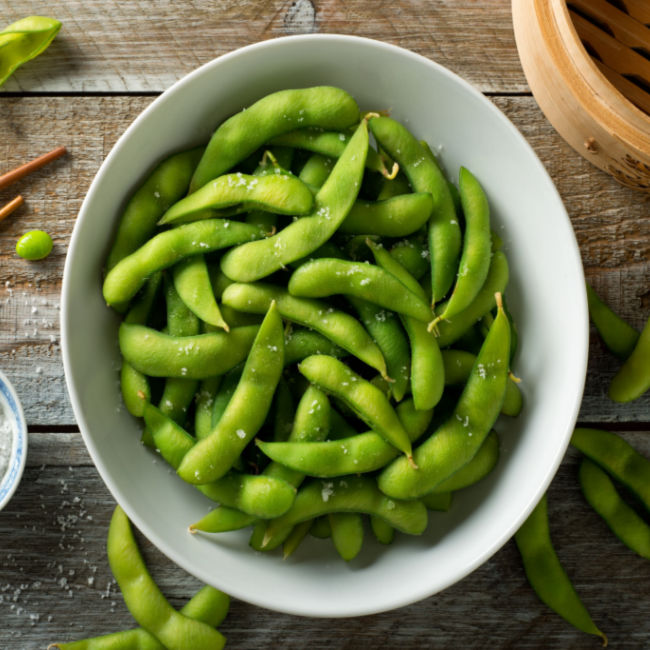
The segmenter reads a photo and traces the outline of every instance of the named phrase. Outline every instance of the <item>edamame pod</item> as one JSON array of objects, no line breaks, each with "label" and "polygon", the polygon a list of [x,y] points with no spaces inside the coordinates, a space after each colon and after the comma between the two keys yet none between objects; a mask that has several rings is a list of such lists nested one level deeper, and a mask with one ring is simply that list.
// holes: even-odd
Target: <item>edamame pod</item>
[{"label": "edamame pod", "polygon": [[330,524],[332,541],[336,550],[341,558],[346,561],[350,561],[356,557],[361,550],[363,542],[363,522],[360,514],[348,512],[340,512],[338,513],[330,513],[328,517]]},{"label": "edamame pod", "polygon": [[120,260],[132,253],[145,243],[155,232],[157,223],[165,211],[185,195],[189,186],[190,179],[203,152],[203,146],[171,156],[159,164],[132,196],[121,216],[113,244],[106,263],[107,270],[111,270]]},{"label": "edamame pod", "polygon": [[352,476],[343,478],[328,480],[313,480],[306,484],[299,490],[293,505],[289,511],[280,517],[268,522],[263,542],[263,550],[271,550],[281,544],[290,533],[294,525],[306,520],[335,512],[354,512],[375,515],[381,517],[396,529],[409,534],[418,535],[425,531],[427,523],[427,512],[425,506],[418,501],[393,500],[387,497],[378,490],[375,481],[370,478]]},{"label": "edamame pod", "polygon": [[214,179],[193,193],[177,202],[168,209],[159,221],[159,225],[186,223],[199,219],[205,219],[215,215],[210,212],[240,205],[241,211],[260,210],[277,214],[294,215],[298,216],[308,214],[312,208],[313,196],[307,185],[293,175],[286,173],[259,175],[250,175],[238,173],[227,174]]},{"label": "edamame pod", "polygon": [[123,356],[133,367],[148,376],[161,377],[178,377],[190,379],[203,379],[219,374],[223,374],[245,359],[259,328],[258,326],[247,326],[232,329],[229,333],[216,332],[183,337],[175,337],[141,325],[122,323],[119,330],[119,345]]},{"label": "edamame pod", "polygon": [[432,312],[427,302],[409,290],[391,274],[376,265],[331,258],[322,258],[304,263],[292,275],[288,284],[289,293],[294,296],[316,298],[340,294],[359,298],[393,311],[426,322],[431,316]]},{"label": "edamame pod", "polygon": [[193,192],[211,180],[219,176],[247,157],[271,138],[298,128],[315,127],[329,129],[345,129],[359,121],[359,109],[354,99],[344,90],[327,86],[320,86],[311,88],[283,90],[268,95],[223,122],[214,133],[192,179],[189,192]]},{"label": "edamame pod", "polygon": [[210,252],[262,237],[263,233],[257,226],[220,219],[209,219],[188,224],[157,234],[135,251],[118,262],[108,273],[103,283],[103,293],[105,301],[110,305],[124,304],[134,296],[148,278],[155,272],[169,267],[189,256]]},{"label": "edamame pod", "polygon": [[399,241],[390,251],[390,255],[406,269],[416,280],[420,281],[426,274],[429,268],[429,253],[428,249],[424,247],[418,239],[412,238]]},{"label": "edamame pod", "polygon": [[270,284],[258,283],[247,284],[235,283],[226,288],[222,296],[223,303],[241,311],[253,313],[265,313],[272,301],[276,301],[279,313],[285,319],[315,330],[343,349],[386,376],[386,365],[381,351],[360,323],[352,316],[325,303],[316,300],[291,296],[287,290]]},{"label": "edamame pod", "polygon": [[300,361],[309,356],[316,354],[325,354],[339,358],[345,357],[346,353],[343,349],[324,336],[315,331],[303,328],[293,329],[290,333],[285,333],[285,353],[284,362],[285,366],[291,365]]},{"label": "edamame pod", "polygon": [[532,587],[543,602],[572,625],[581,631],[599,636],[603,639],[603,645],[607,644],[606,636],[597,628],[575,590],[562,566],[552,545],[549,529],[547,509],[547,499],[545,495],[515,535],[514,539],[521,554],[525,572]]},{"label": "edamame pod", "polygon": [[638,398],[650,389],[650,317],[646,323],[632,352],[623,365],[614,377],[610,385],[608,394],[612,400],[623,403],[632,401]]},{"label": "edamame pod", "polygon": [[262,241],[243,244],[227,252],[221,259],[221,267],[226,276],[239,282],[251,282],[263,278],[293,262],[305,257],[325,243],[334,233],[348,214],[359,193],[368,146],[368,135],[366,122],[362,121],[328,178],[315,196],[313,209],[310,215],[293,222],[276,234]]},{"label": "edamame pod", "polygon": [[275,302],[272,302],[252,345],[239,383],[223,415],[210,435],[198,442],[184,457],[177,470],[178,475],[189,483],[202,484],[214,481],[224,475],[232,466],[246,445],[255,435],[264,422],[283,369],[284,336],[281,318]]},{"label": "edamame pod", "polygon": [[410,439],[395,411],[382,391],[361,377],[337,359],[324,355],[313,355],[300,362],[298,369],[309,381],[328,393],[342,400],[355,414],[388,442],[406,455],[406,459],[412,463],[412,452]]},{"label": "edamame pod", "polygon": [[483,443],[498,416],[504,399],[508,374],[508,364],[510,349],[510,325],[503,309],[501,296],[497,293],[497,315],[478,355],[470,376],[451,416],[441,424],[435,432],[414,451],[414,457],[418,470],[413,469],[403,458],[397,458],[379,474],[378,484],[383,493],[396,498],[417,498],[432,491],[437,484],[454,474],[474,456]]},{"label": "edamame pod", "polygon": [[189,618],[179,613],[168,603],[151,577],[143,561],[137,546],[127,517],[118,505],[113,514],[109,528],[107,544],[107,553],[112,572],[121,590],[126,605],[138,624],[152,634],[165,646],[173,650],[182,650],[190,646],[195,650],[219,650],[225,646],[225,638],[216,630],[207,624]]}]

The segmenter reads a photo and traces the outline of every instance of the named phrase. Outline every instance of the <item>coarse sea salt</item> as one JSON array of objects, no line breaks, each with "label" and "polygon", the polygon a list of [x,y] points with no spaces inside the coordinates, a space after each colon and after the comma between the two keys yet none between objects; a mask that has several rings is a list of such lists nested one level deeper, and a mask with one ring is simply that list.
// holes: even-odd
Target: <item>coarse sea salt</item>
[{"label": "coarse sea salt", "polygon": [[7,403],[4,397],[0,393],[0,483],[1,483],[9,467],[16,433],[16,427]]}]

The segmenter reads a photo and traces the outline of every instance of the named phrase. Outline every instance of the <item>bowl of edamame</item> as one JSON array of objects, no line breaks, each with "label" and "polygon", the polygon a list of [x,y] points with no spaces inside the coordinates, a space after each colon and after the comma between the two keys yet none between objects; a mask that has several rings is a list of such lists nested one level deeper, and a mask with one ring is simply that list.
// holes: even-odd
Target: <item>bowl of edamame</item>
[{"label": "bowl of edamame", "polygon": [[203,581],[252,604],[298,615],[336,617],[370,614],[403,606],[447,588],[482,564],[512,536],[546,490],[566,450],[581,400],[587,361],[587,307],[580,256],[568,216],[550,178],[524,138],[492,103],[460,78],[430,60],[388,44],[349,36],[310,35],[277,39],[246,47],[206,64],[172,86],[135,120],[107,157],[88,192],[74,230],[65,267],[62,306],[63,357],[71,402],[87,447],[106,485],[137,527],[172,560]]}]

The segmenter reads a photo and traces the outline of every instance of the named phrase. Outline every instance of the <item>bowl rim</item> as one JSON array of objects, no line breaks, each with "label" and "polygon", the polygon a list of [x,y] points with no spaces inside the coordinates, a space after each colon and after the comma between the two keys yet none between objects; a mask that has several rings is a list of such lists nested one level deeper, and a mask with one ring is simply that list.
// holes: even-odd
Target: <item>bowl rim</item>
[{"label": "bowl rim", "polygon": [[[480,101],[484,107],[513,132],[530,155],[531,161],[537,168],[549,191],[553,194],[572,235],[568,244],[573,250],[584,283],[584,276],[579,247],[566,209],[552,179],[531,145],[505,114],[472,84],[439,63],[405,48],[375,39],[341,34],[320,33],[285,36],[253,43],[221,55],[201,65],[174,83],[142,111],[118,139],[100,166],[83,201],[70,241],[68,252],[76,246],[80,230],[77,226],[89,209],[105,168],[109,166],[133,131],[171,94],[179,91],[210,68],[222,65],[231,59],[252,51],[281,47],[289,41],[349,41],[380,48],[425,64],[452,80]],[[253,597],[243,589],[229,588],[230,595],[257,606],[299,616],[338,618],[369,615],[391,610],[417,602],[455,584],[479,567],[505,545],[534,508],[555,475],[564,456],[579,413],[587,372],[589,328],[586,293],[585,288],[576,299],[582,327],[582,345],[578,355],[581,383],[576,389],[575,398],[567,415],[567,429],[564,433],[562,444],[558,444],[553,461],[548,465],[544,479],[538,486],[536,493],[510,526],[458,573],[433,588],[423,588],[409,592],[409,596],[396,600],[382,607],[360,605],[353,611],[320,613],[312,608],[300,609],[275,608],[267,601]],[[166,541],[153,531],[132,507],[127,495],[110,479],[108,468],[97,452],[97,447],[88,433],[77,390],[71,379],[71,362],[68,331],[68,314],[71,256],[67,254],[65,263],[62,287],[61,314],[61,340],[65,377],[73,410],[85,443],[95,466],[114,499],[121,505],[129,517],[139,529],[161,552],[186,571],[200,579],[188,561],[173,550]]]},{"label": "bowl rim", "polygon": [[26,463],[28,444],[28,433],[23,408],[17,393],[9,379],[4,372],[0,371],[0,390],[9,403],[11,414],[16,424],[16,428],[10,461],[4,476],[0,477],[0,511],[8,504],[20,484]]}]

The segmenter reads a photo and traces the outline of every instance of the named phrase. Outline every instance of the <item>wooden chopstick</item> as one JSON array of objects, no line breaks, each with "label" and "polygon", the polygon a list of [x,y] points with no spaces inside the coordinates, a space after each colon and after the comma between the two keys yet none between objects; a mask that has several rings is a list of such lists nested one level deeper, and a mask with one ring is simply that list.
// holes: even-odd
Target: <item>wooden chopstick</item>
[{"label": "wooden chopstick", "polygon": [[0,221],[4,220],[7,217],[19,207],[24,203],[23,196],[19,195],[12,200],[3,206],[0,210]]},{"label": "wooden chopstick", "polygon": [[0,176],[0,190],[15,182],[32,172],[42,167],[52,161],[60,157],[67,152],[66,146],[60,146],[53,150]]}]

